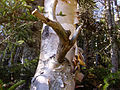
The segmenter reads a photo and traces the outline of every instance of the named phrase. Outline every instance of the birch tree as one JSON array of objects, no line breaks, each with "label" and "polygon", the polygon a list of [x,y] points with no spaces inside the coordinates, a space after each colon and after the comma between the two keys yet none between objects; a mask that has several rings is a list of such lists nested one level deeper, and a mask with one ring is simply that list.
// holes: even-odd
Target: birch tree
[{"label": "birch tree", "polygon": [[[75,14],[76,16],[75,12],[77,8],[77,4],[76,0],[44,0],[44,5],[45,13],[44,15],[37,10],[37,9],[32,12],[32,14],[42,21],[44,23],[43,28],[43,33],[42,33],[40,57],[36,73],[33,79],[32,78],[31,90],[70,90],[74,90],[75,86],[75,80],[73,79],[79,79],[77,80],[81,81],[83,77],[83,74],[81,73],[77,73],[73,74],[71,71],[71,66],[69,65],[68,58],[65,59],[66,56],[73,58],[75,55],[75,50],[74,45],[77,39],[79,34],[82,27],[83,26],[79,26],[75,31],[74,19],[76,18]],[[60,15],[61,13],[62,15]],[[63,15],[63,17],[61,16]]]}]

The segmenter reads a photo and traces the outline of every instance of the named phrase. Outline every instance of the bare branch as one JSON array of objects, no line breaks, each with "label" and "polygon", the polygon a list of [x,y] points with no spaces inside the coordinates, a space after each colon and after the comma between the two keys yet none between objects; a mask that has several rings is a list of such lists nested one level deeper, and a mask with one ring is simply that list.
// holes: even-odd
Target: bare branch
[{"label": "bare branch", "polygon": [[32,13],[33,15],[42,21],[46,24],[52,27],[53,29],[57,34],[62,42],[65,42],[69,40],[69,36],[67,36],[67,35],[64,28],[63,28],[59,22],[53,21],[43,15],[36,10],[38,9],[35,9]]},{"label": "bare branch", "polygon": [[82,25],[84,24],[81,25],[76,29],[74,34],[70,41],[72,46],[73,45],[74,45],[79,35],[81,30],[82,30]]},{"label": "bare branch", "polygon": [[73,36],[71,40],[65,43],[60,43],[58,47],[57,56],[56,55],[58,62],[60,62],[60,63],[64,61],[64,58],[67,53],[70,49],[75,43],[79,35],[82,28],[82,26],[83,24],[77,28],[78,29],[74,31],[76,31]]},{"label": "bare branch", "polygon": [[0,42],[0,45],[6,41],[12,36],[10,34],[9,36],[5,38],[5,39]]}]

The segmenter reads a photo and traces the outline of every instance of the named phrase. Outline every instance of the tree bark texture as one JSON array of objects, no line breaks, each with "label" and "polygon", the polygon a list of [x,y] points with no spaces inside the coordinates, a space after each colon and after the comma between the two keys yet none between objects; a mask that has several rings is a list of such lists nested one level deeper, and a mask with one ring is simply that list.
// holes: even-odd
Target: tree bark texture
[{"label": "tree bark texture", "polygon": [[113,67],[112,66],[112,71],[113,73],[117,72],[118,68],[118,47],[116,41],[117,40],[115,32],[116,31],[115,26],[114,14],[114,10],[110,8],[113,8],[111,7],[112,1],[108,0],[107,4],[108,2],[108,27],[111,41],[111,60]]},{"label": "tree bark texture", "polygon": [[[33,15],[34,15],[44,23],[45,23],[43,26],[42,39],[40,55],[40,57],[38,65],[35,76],[33,78],[31,84],[31,90],[74,90],[75,86],[75,80],[74,82],[75,76],[72,72],[71,74],[71,69],[70,65],[68,61],[64,59],[68,51],[70,52],[70,51],[74,49],[71,49],[74,45],[79,33],[80,33],[81,27],[81,26],[77,28],[77,29],[74,33],[75,28],[74,21],[75,16],[76,4],[77,4],[75,0],[44,0],[45,15],[42,15],[44,14],[38,12],[37,10],[33,11]],[[56,16],[57,14],[61,12],[62,10],[62,13],[66,15],[67,16]],[[83,78],[83,74],[78,73],[81,75],[81,79]],[[71,32],[72,34],[69,33]]]}]

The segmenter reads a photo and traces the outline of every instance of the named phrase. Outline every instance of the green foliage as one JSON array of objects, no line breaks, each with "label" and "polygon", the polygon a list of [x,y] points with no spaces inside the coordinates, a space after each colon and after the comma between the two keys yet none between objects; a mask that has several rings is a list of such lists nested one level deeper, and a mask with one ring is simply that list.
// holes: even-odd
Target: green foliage
[{"label": "green foliage", "polygon": [[103,90],[107,90],[109,86],[110,87],[119,88],[120,78],[120,71],[115,72],[117,73],[109,73],[104,79],[104,83]]},{"label": "green foliage", "polygon": [[31,60],[31,61],[27,59],[25,59],[24,68],[23,70],[22,68],[22,72],[26,74],[27,75],[31,76],[31,78],[34,74],[37,66],[38,60],[38,59]]},{"label": "green foliage", "polygon": [[38,6],[38,8],[42,14],[43,13],[46,11],[44,11],[44,7],[40,6]]},{"label": "green foliage", "polygon": [[[0,82],[0,90],[7,90],[5,89],[10,90],[14,90],[19,86],[25,83],[25,80],[21,80],[16,83],[9,88],[8,89],[3,86],[7,85],[3,83],[1,79]],[[8,82],[8,84],[9,84],[9,83]]]},{"label": "green foliage", "polygon": [[[105,19],[101,19],[100,21],[96,21],[94,17],[93,19],[93,12],[95,9],[95,3],[90,1],[94,1],[92,0],[80,0],[80,11],[79,15],[80,19],[80,22],[83,22],[84,24],[83,30],[82,30],[80,35],[78,39],[78,46],[83,48],[85,52],[84,53],[85,58],[87,66],[87,68],[82,68],[82,70],[81,70],[84,74],[85,76],[81,84],[82,85],[84,85],[84,88],[88,89],[93,90],[93,88],[97,88],[99,90],[109,90],[111,88],[116,88],[116,90],[118,89],[120,85],[119,86],[120,79],[118,75],[120,74],[118,72],[113,74],[112,72],[111,74],[111,67],[112,69],[110,51],[111,47],[110,38],[109,32],[107,28]],[[115,33],[117,34],[116,31]],[[118,28],[117,26],[116,28]],[[116,40],[118,40],[117,38]]]},{"label": "green foliage", "polygon": [[[32,37],[31,37],[33,32],[32,31],[31,29],[32,21],[36,21],[37,20],[30,12],[31,6],[27,5],[26,1],[24,0],[1,0],[0,5],[0,25],[4,26],[3,27],[2,30],[5,37],[7,37],[7,39],[4,39],[2,43],[7,43],[7,46],[4,51],[2,51],[1,55],[3,55],[2,61],[0,61],[0,79],[7,85],[9,86],[4,88],[8,88],[8,87],[12,85],[9,85],[9,82],[16,80],[21,80],[23,78],[25,81],[26,79],[26,77],[30,77],[33,76],[37,65],[37,61],[39,60],[34,60],[29,62],[29,61],[26,63],[30,63],[27,66],[23,64],[19,63],[14,63],[18,61],[14,61],[14,57],[16,53],[16,48],[21,47],[22,47],[23,44],[29,42],[33,42]],[[13,86],[14,87],[21,83],[18,82],[18,83]],[[21,76],[22,75],[24,76]],[[5,77],[7,78],[4,78]],[[11,79],[12,78],[14,79]]]},{"label": "green foliage", "polygon": [[28,6],[25,0],[1,0],[0,5],[0,21],[1,19],[0,24],[1,25],[3,26],[2,30],[4,34],[7,38],[8,39],[3,40],[3,42],[1,43],[7,42],[9,40],[13,42],[13,43],[17,43],[17,45],[19,40],[23,40],[25,43],[27,40],[31,40],[31,36],[30,38],[32,31],[31,33],[30,27],[32,24],[33,23],[29,21],[35,21],[38,19],[36,18],[32,15],[31,16],[30,10],[31,6]]},{"label": "green foliage", "polygon": [[[94,9],[96,6],[96,2],[93,0],[78,0],[79,5],[81,9],[80,8],[80,12],[83,12],[81,13],[88,11],[92,14]],[[89,15],[90,15],[90,14],[89,13]]]},{"label": "green foliage", "polygon": [[8,90],[15,90],[16,88],[26,82],[24,81],[26,80],[21,80],[19,81],[15,84],[11,86]]},{"label": "green foliage", "polygon": [[[34,22],[37,21],[37,18],[32,15],[31,16],[31,11],[30,11],[32,7],[28,5],[27,6],[26,0],[1,0],[0,3],[0,26],[2,26],[1,30],[0,31],[1,32],[0,34],[2,34],[3,40],[0,44],[2,44],[6,47],[0,53],[0,78],[4,83],[4,88],[8,90],[9,87],[12,87],[9,89],[12,90],[11,88],[14,88],[18,86],[24,82],[19,80],[25,80],[29,85],[30,83],[31,77],[34,75],[36,68],[38,60],[38,58],[37,58],[33,60],[26,60],[24,64],[22,64],[20,60],[22,59],[22,53],[21,51],[17,52],[17,50],[17,49],[22,48],[23,48],[24,44],[31,43],[29,42],[33,43],[34,41],[32,36],[33,32],[31,29],[31,26],[32,28]],[[19,55],[16,61],[15,57],[18,52],[18,56]],[[29,1],[33,1],[35,0],[31,0]],[[19,81],[18,83],[16,82]],[[17,61],[18,60],[20,61]]]},{"label": "green foliage", "polygon": [[18,44],[21,45],[24,43],[24,40],[21,40],[17,41]]},{"label": "green foliage", "polygon": [[[18,80],[16,81],[23,79],[23,80],[18,82],[10,88],[15,88],[25,82],[24,80],[26,80],[27,81],[29,77],[29,85],[30,83],[31,77],[33,77],[37,66],[38,60],[38,59],[31,60],[31,61],[26,59],[24,64],[18,63],[20,64],[14,64],[10,66],[0,66],[0,77],[2,81],[0,81],[0,83],[1,85],[3,80],[4,82],[4,83],[8,86],[3,88],[8,88],[12,85],[8,83],[11,82],[11,78],[13,78],[13,82],[14,81]],[[12,90],[14,89],[9,89]]]},{"label": "green foliage", "polygon": [[1,79],[0,81],[0,90],[4,89],[3,88],[3,83]]},{"label": "green foliage", "polygon": [[[28,21],[32,20],[31,16],[30,11],[31,6],[27,5],[26,2],[27,1],[21,0],[1,0],[0,5],[0,9],[1,7],[0,12],[0,16],[1,22],[2,24],[7,23],[11,22],[9,23],[11,24],[15,24],[13,23],[19,22],[17,21],[21,19],[26,20],[30,20]],[[33,15],[32,17],[34,17]],[[34,21],[34,18],[33,19]]]},{"label": "green foliage", "polygon": [[120,71],[119,71],[115,73],[111,73],[111,68],[113,67],[105,68],[104,67],[100,65],[101,66],[93,67],[95,68],[86,69],[82,69],[83,72],[85,76],[81,84],[88,88],[97,88],[101,90],[109,90],[111,88],[115,88],[116,89],[120,88],[119,86],[120,86],[119,82],[120,84]]},{"label": "green foliage", "polygon": [[59,16],[67,16],[61,12],[63,11],[61,11],[56,15]]}]

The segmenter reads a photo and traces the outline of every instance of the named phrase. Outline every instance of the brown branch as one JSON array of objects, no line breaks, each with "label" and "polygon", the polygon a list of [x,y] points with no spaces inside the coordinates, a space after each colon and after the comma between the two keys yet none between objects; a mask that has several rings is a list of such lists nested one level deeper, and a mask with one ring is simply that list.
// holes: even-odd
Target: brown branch
[{"label": "brown branch", "polygon": [[44,23],[52,27],[53,29],[59,37],[60,39],[63,43],[69,40],[69,36],[67,35],[65,30],[61,25],[59,22],[53,21],[43,15],[36,10],[38,9],[35,9],[32,13],[33,15],[39,19]]},{"label": "brown branch", "polygon": [[56,55],[58,62],[60,62],[60,63],[64,61],[64,58],[67,53],[75,43],[79,35],[82,28],[82,25],[78,27],[77,30],[74,31],[76,31],[73,36],[72,39],[65,43],[60,43],[58,47],[57,56]]},{"label": "brown branch", "polygon": [[64,58],[67,53],[70,49],[75,43],[78,37],[78,36],[80,33],[82,25],[78,27],[71,40],[69,40],[69,34],[67,34],[67,33],[64,28],[63,28],[59,22],[55,21],[53,21],[43,15],[36,10],[38,9],[35,9],[32,13],[33,15],[39,19],[44,23],[52,27],[55,32],[56,32],[59,37],[60,40],[57,52],[56,57],[56,58],[58,61],[59,62],[63,62],[64,60]]},{"label": "brown branch", "polygon": [[8,36],[8,37],[1,41],[0,44],[0,45],[9,39],[11,36]]},{"label": "brown branch", "polygon": [[6,18],[2,19],[1,17],[0,20],[0,25],[2,25],[4,23],[8,23],[9,20]]}]

